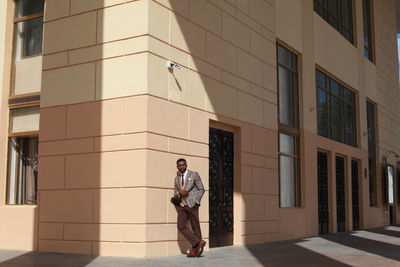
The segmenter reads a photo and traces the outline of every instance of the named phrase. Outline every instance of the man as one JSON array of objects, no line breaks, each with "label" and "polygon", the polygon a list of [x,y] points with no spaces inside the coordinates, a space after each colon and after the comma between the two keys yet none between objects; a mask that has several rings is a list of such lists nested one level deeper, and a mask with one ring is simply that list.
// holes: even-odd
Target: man
[{"label": "man", "polygon": [[[185,159],[181,158],[177,160],[178,175],[175,179],[174,190],[174,195],[177,197],[181,197],[182,201],[178,207],[177,205],[177,228],[192,245],[192,250],[186,255],[189,257],[200,257],[206,244],[206,243],[202,238],[198,212],[201,199],[205,191],[200,177],[197,172],[193,172],[187,169],[187,164]],[[189,220],[191,224],[192,232],[187,226]]]}]

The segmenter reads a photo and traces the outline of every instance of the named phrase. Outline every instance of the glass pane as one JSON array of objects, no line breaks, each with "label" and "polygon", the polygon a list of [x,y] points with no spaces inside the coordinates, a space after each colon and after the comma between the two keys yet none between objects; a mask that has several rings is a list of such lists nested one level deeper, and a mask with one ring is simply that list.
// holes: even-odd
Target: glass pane
[{"label": "glass pane", "polygon": [[315,6],[316,5],[323,6],[325,1],[323,0],[314,0],[314,8]]},{"label": "glass pane", "polygon": [[278,46],[278,60],[280,64],[282,64],[290,69],[293,69],[293,59],[292,54],[290,51],[279,45]]},{"label": "glass pane", "polygon": [[18,60],[24,57],[27,57],[39,54],[42,52],[42,45],[43,23],[43,16],[38,18],[29,20],[17,23],[15,28],[16,40],[16,54]]},{"label": "glass pane", "polygon": [[367,0],[363,0],[363,20],[364,40],[364,45],[365,49],[364,54],[366,58],[371,59],[372,59],[371,46],[371,26],[370,7],[370,2]]},{"label": "glass pane", "polygon": [[321,72],[317,70],[316,71],[316,80],[317,86],[321,88],[326,89],[326,75]]},{"label": "glass pane", "polygon": [[292,54],[293,62],[293,69],[297,74],[298,70],[298,62],[297,55],[293,53],[290,54]]},{"label": "glass pane", "polygon": [[296,137],[280,133],[279,136],[279,138],[280,152],[295,155],[293,154],[297,154],[296,143]]},{"label": "glass pane", "polygon": [[343,28],[342,27],[342,31],[341,32],[344,37],[349,41],[352,43],[353,42],[352,33],[349,31]]},{"label": "glass pane", "polygon": [[338,83],[334,80],[330,79],[330,89],[332,92],[334,94],[338,96],[340,96],[340,88]]},{"label": "glass pane", "polygon": [[341,142],[343,141],[343,133],[342,135],[343,127],[343,116],[342,112],[343,108],[342,107],[342,103],[339,98],[332,96],[331,99],[331,119],[332,135],[332,139]]},{"label": "glass pane", "polygon": [[8,171],[8,187],[7,204],[36,204],[37,197],[36,192],[37,192],[38,166],[38,136],[34,137],[13,137],[9,139]]},{"label": "glass pane", "polygon": [[369,40],[368,31],[366,32],[364,32],[364,46],[369,47]]},{"label": "glass pane", "polygon": [[280,123],[287,124],[285,125],[295,126],[294,113],[294,93],[293,76],[292,72],[291,72],[280,66],[279,66],[278,70],[279,74],[279,119]]},{"label": "glass pane", "polygon": [[328,137],[328,103],[329,103],[328,99],[328,95],[323,91],[319,89],[318,90],[318,97],[317,112],[318,134],[321,136]]},{"label": "glass pane", "polygon": [[367,101],[367,123],[368,143],[368,150],[370,155],[374,155],[375,153],[375,129],[374,110],[374,105],[371,103]]},{"label": "glass pane", "polygon": [[351,29],[351,16],[352,16],[351,12],[351,8],[350,4],[348,0],[341,0],[341,22],[347,29]]},{"label": "glass pane", "polygon": [[368,162],[369,180],[369,192],[370,202],[370,206],[376,206],[377,204],[377,191],[376,186],[376,173],[375,160],[370,158],[369,158]]},{"label": "glass pane", "polygon": [[388,204],[394,204],[394,167],[392,166],[387,166],[387,179],[388,183],[387,184],[388,200]]},{"label": "glass pane", "polygon": [[328,7],[330,14],[337,18],[339,17],[338,14],[338,0],[329,0],[328,3]]},{"label": "glass pane", "polygon": [[364,52],[364,56],[369,59],[370,59],[370,54],[369,49],[365,47]]},{"label": "glass pane", "polygon": [[334,27],[338,32],[339,30],[339,23],[337,19],[337,17],[330,15],[328,17],[328,21],[330,25]]},{"label": "glass pane", "polygon": [[291,126],[298,128],[299,126],[299,115],[298,117],[299,111],[299,105],[298,100],[299,102],[298,89],[298,77],[295,73],[294,75],[294,79],[293,84],[294,85],[293,90],[293,125]]},{"label": "glass pane", "polygon": [[295,160],[296,159],[284,156],[280,156],[280,203],[281,207],[294,207],[296,204],[295,200],[296,198],[296,179],[295,181],[296,173]]},{"label": "glass pane", "polygon": [[38,131],[39,129],[39,106],[36,106],[32,107],[14,109],[10,109],[10,121],[9,132],[12,133],[27,132]]},{"label": "glass pane", "polygon": [[15,13],[15,17],[17,18],[43,12],[44,8],[44,0],[17,0],[16,3]]},{"label": "glass pane", "polygon": [[344,141],[346,144],[354,146],[355,145],[354,138],[355,133],[354,124],[354,118],[355,120],[354,112],[354,108],[353,106],[348,104],[344,104],[344,127],[345,127],[344,131],[345,137]]},{"label": "glass pane", "polygon": [[323,8],[324,4],[322,3],[325,1],[319,0],[315,0],[314,3],[314,8],[315,12],[317,12],[322,18],[326,19],[327,15],[327,13],[325,9]]},{"label": "glass pane", "polygon": [[367,112],[368,116],[374,117],[375,110],[374,108],[374,104],[368,101],[367,102]]},{"label": "glass pane", "polygon": [[364,36],[368,34],[368,27],[369,15],[368,8],[367,4],[368,5],[367,1],[363,0],[363,22]]},{"label": "glass pane", "polygon": [[345,87],[341,87],[343,88],[343,95],[344,99],[350,103],[354,103],[354,93],[350,90]]}]

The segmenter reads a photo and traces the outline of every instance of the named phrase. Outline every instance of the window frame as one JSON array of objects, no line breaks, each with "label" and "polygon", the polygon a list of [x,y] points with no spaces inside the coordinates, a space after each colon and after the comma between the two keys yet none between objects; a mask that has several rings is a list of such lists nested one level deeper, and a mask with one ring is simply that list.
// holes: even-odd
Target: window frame
[{"label": "window frame", "polygon": [[[316,13],[324,20],[330,25],[338,32],[348,41],[355,46],[356,40],[354,14],[354,0],[349,0],[349,17],[350,29],[342,22],[342,2],[339,0],[337,2],[337,16],[330,10],[327,4],[329,0],[313,0],[313,9],[315,13]],[[338,25],[336,28],[330,21],[330,17],[334,18]],[[348,32],[349,32],[350,36],[350,41],[345,35],[343,29]],[[316,6],[319,6],[322,10],[324,14],[320,14],[317,10]],[[326,4],[321,3],[322,1]]]},{"label": "window frame", "polygon": [[[39,131],[34,131],[18,132],[14,133],[10,131],[10,126],[11,112],[9,112],[8,117],[8,122],[7,143],[7,161],[6,190],[6,200],[5,204],[11,206],[15,205],[22,206],[26,205],[29,206],[34,206],[38,204],[9,204],[8,201],[10,193],[10,184],[9,167],[10,161],[9,163],[10,157],[9,159],[10,148],[9,143],[11,138],[18,137],[39,137]],[[36,102],[25,103],[14,105],[10,105],[9,103],[9,111],[16,109],[32,107],[39,107],[40,109],[40,104],[38,101],[34,101]]]},{"label": "window frame", "polygon": [[[317,66],[316,65],[315,72],[316,101],[317,117],[317,135],[321,136],[340,143],[354,147],[358,147],[357,128],[357,98],[358,100],[357,92],[347,85],[338,79],[329,74],[324,70]],[[341,111],[344,112],[344,105],[346,104],[351,106],[353,111],[353,116],[352,127],[353,129],[352,144],[345,143],[346,139],[345,134],[345,121],[343,124],[339,125],[341,129],[341,140],[334,139],[333,134],[332,109],[332,97],[340,100],[341,107]],[[327,121],[327,137],[319,133],[319,93],[320,90],[327,95],[327,113],[326,117]],[[325,88],[321,88],[318,83],[317,74],[319,72],[325,76]],[[344,94],[346,88],[349,91],[353,94],[353,103],[352,103],[345,99]],[[339,95],[333,94],[330,88],[331,86],[331,81],[337,84],[339,89]],[[345,116],[342,114],[342,118]]]},{"label": "window frame", "polygon": [[[27,21],[39,18],[44,18],[44,12],[39,12],[41,13],[37,13],[27,16],[25,16],[17,18],[13,18],[13,22],[14,28],[15,30],[15,28],[18,23],[22,23]],[[20,55],[21,60],[35,57],[40,56],[43,54],[43,47],[41,48],[41,52],[39,53],[27,56],[24,56],[24,52],[23,54],[24,48],[24,42],[22,42],[21,45],[20,50],[21,48]],[[15,31],[14,29],[14,38],[13,37],[14,46],[14,51],[13,55],[14,61],[16,56],[16,52],[15,50],[16,46],[15,44],[17,40],[17,37]],[[42,33],[42,39],[43,37],[43,31]]]},{"label": "window frame", "polygon": [[[302,208],[302,203],[301,199],[302,195],[301,186],[301,168],[300,145],[300,135],[295,135],[284,130],[278,130],[278,163],[279,169],[278,173],[279,179],[279,208]],[[294,181],[295,187],[295,191],[294,189],[295,195],[294,197],[295,201],[294,206],[282,206],[281,199],[281,173],[280,169],[281,163],[281,157],[286,157],[295,159]],[[293,154],[282,152],[280,150],[280,144],[281,146],[280,137],[281,133],[282,134],[293,137],[295,141],[295,153]]]},{"label": "window frame", "polygon": [[[373,28],[374,22],[374,14],[373,10],[374,7],[373,0],[362,0],[362,5],[363,13],[362,11],[363,19],[363,31],[364,37],[363,39],[364,57],[371,61],[371,62],[375,64],[375,51],[374,32]],[[365,32],[368,31],[368,48],[366,45],[364,40],[365,38]],[[366,11],[368,15],[368,19],[366,22],[365,13]],[[368,56],[364,54],[368,49]],[[369,25],[364,25],[367,23]],[[365,3],[368,2],[367,4]]]},{"label": "window frame", "polygon": [[[299,53],[288,47],[280,42],[277,42],[276,45],[277,67],[277,92],[278,108],[278,120],[279,128],[283,128],[288,132],[292,132],[298,134],[299,134],[298,128],[299,128],[300,121],[299,110],[300,112],[299,103],[299,90],[300,92],[299,86],[300,88],[299,79]],[[294,75],[292,81],[294,81],[296,77],[297,79],[297,90],[294,95],[294,97],[297,97],[298,102],[296,106],[295,105],[296,110],[294,110],[294,114],[295,121],[294,126],[292,126],[282,123],[281,122],[279,111],[280,96],[279,91],[279,67],[281,67],[290,72]],[[279,61],[279,46],[293,54],[293,59],[294,55],[296,57],[297,69],[291,68],[290,67],[285,65]]]},{"label": "window frame", "polygon": [[[9,101],[20,98],[24,98],[28,96],[32,96],[35,97],[39,96],[40,100],[40,92],[36,92],[24,94],[16,94],[15,91],[16,67],[16,62],[17,48],[16,44],[17,40],[16,31],[15,33],[16,24],[22,22],[43,17],[44,20],[44,11],[35,13],[27,16],[16,17],[15,11],[16,11],[18,3],[17,4],[18,0],[12,0],[13,5],[12,26],[12,35],[11,33],[12,41],[12,57],[11,61],[12,67],[10,75],[11,78],[9,82],[10,87],[9,92]],[[20,48],[20,53],[21,57],[20,60],[28,59],[41,56],[43,55],[43,31],[42,34],[42,47],[40,53],[28,56],[23,56],[23,52],[24,46],[23,41]],[[27,101],[21,101],[24,103]],[[27,102],[32,102],[31,100]]]},{"label": "window frame", "polygon": [[[377,145],[377,107],[376,103],[367,98],[366,101],[366,108],[367,130],[367,134],[368,156],[368,178],[369,198],[369,207],[378,207],[378,174]],[[373,120],[374,140],[372,149],[371,151],[368,142],[369,137],[368,134],[368,121],[371,116],[368,111],[368,104],[371,104],[373,108]],[[372,182],[375,193],[373,199],[371,192],[371,179],[372,175],[371,172],[371,168],[373,168],[374,174],[373,180]],[[369,163],[370,159],[373,163],[372,167]]]},{"label": "window frame", "polygon": [[[37,187],[35,188],[36,190],[36,203],[31,204],[25,203],[21,204],[17,203],[9,203],[9,198],[11,190],[10,185],[10,171],[9,167],[10,161],[10,154],[9,154],[11,150],[10,147],[10,139],[14,137],[21,137],[19,138],[30,137],[39,138],[39,133],[38,131],[36,132],[26,132],[22,133],[19,135],[12,136],[8,136],[7,141],[7,162],[6,183],[6,195],[5,204],[8,206],[37,206],[38,202],[38,197],[37,193],[38,193]],[[15,195],[17,195],[17,193],[15,189],[14,190]]]},{"label": "window frame", "polygon": [[[14,52],[13,53],[13,59],[15,62],[15,57],[16,53],[15,49],[16,47],[15,42],[16,44],[16,38],[15,28],[18,23],[24,22],[42,17],[44,20],[44,6],[42,12],[38,12],[30,15],[18,17],[17,18],[15,12],[14,12],[13,19],[14,30],[13,37],[13,44],[14,42],[13,48]],[[28,56],[24,56],[23,54],[24,48],[24,42],[22,42],[20,54],[21,55],[21,59],[26,59],[34,57],[41,56],[43,53],[43,47],[41,48],[41,52],[33,55]],[[14,11],[17,10],[16,9],[18,4],[18,0],[14,0]],[[43,31],[42,33],[42,40],[43,38]]]},{"label": "window frame", "polygon": [[[11,63],[12,69],[10,73],[9,93],[8,97],[7,132],[7,149],[6,170],[5,193],[6,197],[5,202],[6,205],[14,205],[25,206],[23,205],[33,206],[37,205],[37,199],[35,204],[9,204],[8,202],[9,198],[10,186],[9,168],[10,160],[9,156],[11,151],[10,146],[10,139],[17,137],[34,137],[39,138],[39,130],[22,132],[11,132],[10,125],[11,115],[11,111],[16,109],[32,107],[39,107],[40,111],[40,100],[41,92],[36,92],[24,94],[14,94],[15,78],[16,51],[17,47],[16,44],[17,38],[15,30],[17,22],[18,23],[42,17],[44,18],[44,10],[30,15],[17,17],[15,11],[17,8],[18,0],[12,1],[13,5],[14,13],[10,19],[12,18],[13,31],[10,35],[12,44]],[[41,52],[37,54],[28,56],[22,56],[24,52],[20,51],[21,56],[20,60],[41,56],[43,55],[43,47],[41,47]],[[24,49],[22,41],[20,49]],[[42,41],[43,39],[43,31],[42,33]]]},{"label": "window frame", "polygon": [[[300,124],[300,76],[300,53],[299,53],[282,42],[277,39],[276,46],[277,72],[277,96],[278,102],[277,106],[278,124],[278,163],[279,169],[278,173],[279,181],[279,208],[302,208],[302,194],[301,171],[301,153],[300,149],[301,145]],[[293,80],[297,78],[297,88],[293,87],[297,91],[293,93],[294,98],[297,98],[297,103],[293,111],[294,121],[294,126],[281,123],[279,106],[280,102],[279,81],[279,67],[281,67],[288,71],[292,72]],[[293,158],[295,159],[295,195],[294,197],[295,201],[294,206],[282,206],[281,199],[281,173],[280,169],[281,159],[282,156]],[[282,134],[294,137],[295,143],[295,154],[289,154],[280,151],[280,135]],[[279,59],[279,46],[291,53],[292,57],[292,62],[294,57],[296,58],[297,69],[293,68],[282,63]]]}]

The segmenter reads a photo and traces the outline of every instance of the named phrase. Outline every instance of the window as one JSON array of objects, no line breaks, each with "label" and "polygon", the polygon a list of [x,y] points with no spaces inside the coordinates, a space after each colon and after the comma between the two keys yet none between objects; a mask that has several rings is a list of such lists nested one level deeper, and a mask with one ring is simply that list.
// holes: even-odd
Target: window
[{"label": "window", "polygon": [[298,67],[297,56],[289,50],[278,44],[277,47],[278,67],[279,109],[278,113],[279,119],[279,166],[280,188],[280,207],[295,207],[300,206],[300,202],[299,149],[299,137],[298,100]]},{"label": "window", "polygon": [[367,104],[367,122],[368,144],[368,158],[369,180],[369,198],[370,206],[377,206],[377,195],[376,162],[376,145],[375,122],[375,105],[371,102],[367,100],[366,106]]},{"label": "window", "polygon": [[364,39],[364,56],[370,60],[371,62],[373,59],[373,53],[372,38],[371,17],[371,4],[372,4],[370,0],[363,0],[363,19]]},{"label": "window", "polygon": [[7,172],[7,195],[6,200],[7,204],[36,204],[37,200],[37,190],[38,168],[37,164],[38,150],[39,112],[41,79],[42,59],[41,55],[42,51],[42,40],[44,0],[15,0],[14,25],[14,56],[13,84],[8,101],[9,107],[9,124],[8,147]]},{"label": "window", "polygon": [[10,93],[12,96],[23,95],[36,94],[40,92],[41,84],[42,58],[41,54],[42,50],[43,18],[44,0],[15,0],[14,25],[14,52],[12,85],[12,89]]},{"label": "window", "polygon": [[[398,161],[397,164],[397,170],[396,174],[397,178],[396,184],[397,182],[397,200],[399,200],[400,198],[400,161]],[[398,201],[397,201],[399,206],[400,206],[400,202]]]},{"label": "window", "polygon": [[17,59],[33,56],[39,54],[41,54],[42,50],[43,17],[44,0],[18,0],[16,4],[14,20],[15,26],[15,54]]},{"label": "window", "polygon": [[352,7],[352,0],[314,0],[314,11],[317,13],[326,21],[340,33],[350,42],[353,43],[353,30]]},{"label": "window", "polygon": [[39,117],[39,106],[32,106],[29,107],[10,109],[9,135],[8,146],[8,160],[7,183],[7,204],[36,204],[37,198],[36,192],[37,192],[38,167],[37,163],[38,155],[38,139]]},{"label": "window", "polygon": [[356,146],[355,113],[355,93],[320,71],[316,69],[317,100],[317,121],[318,127],[317,131],[320,136],[323,136],[348,145]]},{"label": "window", "polygon": [[291,207],[300,206],[300,195],[299,188],[300,190],[299,175],[299,153],[298,149],[299,145],[298,143],[299,137],[291,135],[280,132],[279,135],[279,153],[280,187],[280,203],[281,207]]}]

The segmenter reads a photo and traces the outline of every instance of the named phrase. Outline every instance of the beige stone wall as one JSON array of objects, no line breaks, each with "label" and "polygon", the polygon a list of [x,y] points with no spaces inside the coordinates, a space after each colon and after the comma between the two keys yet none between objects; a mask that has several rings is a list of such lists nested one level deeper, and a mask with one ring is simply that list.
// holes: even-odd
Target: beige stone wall
[{"label": "beige stone wall", "polygon": [[[208,129],[210,119],[227,123],[235,127],[237,135],[237,154],[241,158],[236,167],[237,179],[243,173],[247,178],[240,188],[240,179],[235,188],[235,244],[260,242],[277,239],[277,175],[276,116],[276,89],[274,15],[274,4],[265,0],[237,4],[218,1],[143,1],[106,2],[102,5],[90,5],[81,1],[72,1],[65,5],[64,11],[52,9],[52,1],[48,1],[45,17],[44,59],[41,109],[39,250],[142,257],[176,254],[184,244],[176,229],[176,212],[170,203],[176,158],[183,156],[187,157],[190,168],[200,172],[204,183],[208,189]],[[200,215],[204,237],[208,238],[208,193],[204,197]],[[167,58],[181,64],[183,68],[170,73],[165,66]],[[205,19],[211,12],[215,21]],[[265,18],[264,11],[272,15]],[[239,27],[241,34],[235,32]]]},{"label": "beige stone wall", "polygon": [[39,226],[39,250],[88,254],[142,257],[150,255],[152,245],[145,243],[153,226],[145,222],[159,223],[158,217],[147,214],[147,209],[150,205],[163,213],[158,204],[167,202],[167,194],[157,194],[166,184],[151,185],[146,178],[149,168],[147,158],[151,156],[150,143],[155,137],[147,131],[147,106],[148,62],[148,1],[54,1],[47,1],[45,16],[43,74],[41,109],[40,141]]},{"label": "beige stone wall", "polygon": [[[164,256],[179,253],[188,246],[176,230],[176,211],[170,203],[176,159],[183,156],[188,159],[189,168],[199,172],[207,190],[199,210],[204,239],[208,240],[208,128],[217,127],[235,132],[234,244],[252,244],[318,234],[316,154],[319,149],[330,152],[331,231],[335,233],[334,155],[346,156],[347,219],[351,218],[350,159],[359,159],[361,174],[367,167],[367,151],[365,101],[367,97],[378,103],[380,157],[386,150],[395,149],[399,122],[394,110],[398,110],[398,84],[394,19],[394,1],[375,1],[376,66],[363,57],[361,0],[355,1],[356,46],[352,45],[316,14],[311,0],[113,0],[93,1],[71,0],[47,0],[44,26],[39,165],[39,216],[35,221],[34,208],[17,210],[7,207],[7,218],[32,221],[33,225],[25,235],[36,244],[34,230],[38,224],[38,250],[45,251],[136,257]],[[278,145],[276,55],[276,41],[290,47],[300,55],[300,93],[302,208],[279,208]],[[315,74],[316,65],[358,93],[358,149],[317,136]],[[368,180],[360,175],[362,194],[362,228],[388,224],[388,216],[381,207],[368,208]],[[169,71],[166,67],[167,59],[179,63],[183,68]],[[0,71],[3,63],[1,41],[4,29],[0,27]],[[0,168],[5,173],[5,151]],[[348,219],[345,229],[352,230],[352,222]],[[2,122],[7,121],[7,114],[1,112]],[[30,249],[16,242],[14,247]],[[5,222],[18,229],[11,219]],[[6,130],[1,140],[6,145]],[[7,103],[3,95],[2,110]],[[3,178],[0,185],[5,190]]]},{"label": "beige stone wall", "polygon": [[[160,155],[150,164],[156,164],[162,161],[173,167],[178,156],[183,155],[189,158],[189,168],[199,171],[204,183],[208,186],[208,127],[217,127],[230,130],[236,134],[235,141],[237,159],[235,167],[234,206],[235,211],[234,244],[259,243],[278,239],[278,207],[277,136],[275,32],[275,1],[260,1],[153,1],[149,6],[149,17],[159,19],[149,19],[149,48],[151,55],[149,63],[149,77],[158,77],[149,84],[149,93],[153,96],[149,102],[149,111],[157,116],[150,115],[148,123],[149,131],[159,135],[168,135],[170,140],[169,155],[159,151],[154,153]],[[208,223],[208,191],[206,191],[201,209],[201,222]],[[180,70],[174,69],[171,74],[165,66],[165,60],[171,60],[183,66]],[[203,236],[208,237],[208,227],[205,223]],[[175,138],[182,138],[179,146],[175,145]],[[158,174],[147,178],[156,179]]]},{"label": "beige stone wall", "polygon": [[0,177],[0,217],[3,218],[0,222],[0,249],[15,249],[32,250],[36,249],[36,237],[37,223],[36,225],[37,210],[36,206],[5,206],[6,195],[7,159],[8,129],[8,98],[10,94],[12,54],[12,37],[13,25],[12,21],[13,15],[13,2],[10,0],[0,2],[0,87]]},{"label": "beige stone wall", "polygon": [[[399,75],[397,55],[396,1],[375,1],[375,5],[374,9],[375,19],[376,53],[376,89],[375,94],[368,97],[377,102],[378,116],[378,130],[379,150],[378,157],[382,159],[386,151],[394,151],[399,154],[400,152],[400,137],[399,133],[400,129],[400,107],[399,84]],[[382,216],[378,217],[380,222],[389,223],[389,218],[387,213]],[[392,155],[389,159],[389,163],[396,165],[396,160]],[[400,219],[399,206],[397,206],[397,221]]]}]

